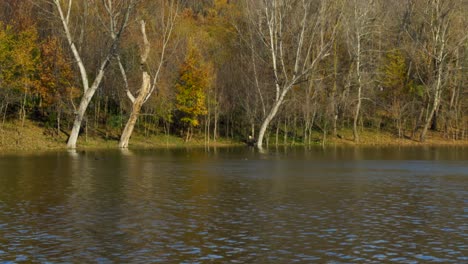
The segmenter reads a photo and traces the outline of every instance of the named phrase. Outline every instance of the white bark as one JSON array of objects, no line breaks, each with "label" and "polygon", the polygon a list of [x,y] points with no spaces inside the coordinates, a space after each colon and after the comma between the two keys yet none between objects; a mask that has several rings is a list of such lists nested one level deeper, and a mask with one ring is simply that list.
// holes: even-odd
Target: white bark
[{"label": "white bark", "polygon": [[[311,2],[306,0],[297,1],[287,0],[263,0],[262,16],[255,14],[259,20],[253,23],[257,28],[258,36],[269,50],[272,72],[274,79],[274,87],[275,95],[272,99],[261,124],[256,145],[258,149],[262,149],[265,134],[271,122],[275,117],[283,104],[287,95],[293,87],[305,79],[314,68],[319,61],[328,55],[328,51],[334,38],[336,25],[331,26],[331,36],[327,41],[318,41],[315,39],[316,35],[314,31],[318,29],[325,30],[321,19],[325,14],[324,10],[327,6],[326,1],[321,1],[319,9],[316,10],[315,17],[311,18]],[[298,33],[296,36],[290,35],[291,29],[291,25],[295,25]],[[312,47],[318,42],[318,50],[311,52]]]},{"label": "white bark", "polygon": [[[82,82],[83,90],[83,95],[80,102],[78,110],[76,110],[74,124],[67,143],[67,147],[72,149],[76,148],[76,144],[81,126],[81,124],[87,108],[95,92],[98,88],[103,78],[106,69],[115,53],[116,53],[121,34],[127,24],[131,10],[133,7],[133,0],[127,7],[124,18],[119,28],[116,32],[116,35],[107,54],[97,70],[97,75],[92,83],[91,88],[89,85],[90,81],[88,77],[87,71],[81,55],[77,48],[73,37],[71,33],[71,29],[69,23],[72,6],[72,0],[68,0],[66,16],[60,0],[52,0],[57,10],[64,29],[65,36],[78,66]],[[116,25],[111,23],[111,27]]]},{"label": "white bark", "polygon": [[283,103],[284,102],[284,98],[289,90],[290,88],[288,89],[283,91],[282,96],[281,94],[277,101],[275,101],[273,106],[268,114],[264,119],[261,126],[259,131],[257,143],[257,148],[262,150],[263,146],[263,139],[269,125],[278,112],[278,111],[280,107]]},{"label": "white bark", "polygon": [[128,148],[129,140],[132,134],[137,120],[143,104],[150,91],[151,83],[151,78],[146,69],[147,68],[146,64],[151,48],[150,44],[147,38],[146,29],[146,24],[142,19],[141,24],[141,30],[143,41],[143,49],[141,52],[141,60],[140,62],[142,66],[142,83],[141,88],[137,97],[135,98],[132,94],[129,88],[126,74],[123,66],[119,57],[118,59],[119,67],[121,71],[123,77],[125,81],[127,94],[132,103],[132,110],[130,116],[122,133],[119,143],[119,148]]},{"label": "white bark", "polygon": [[143,104],[144,100],[148,93],[150,89],[151,83],[151,77],[145,70],[142,74],[142,84],[139,95],[134,99],[132,106],[132,110],[129,118],[122,133],[119,143],[119,148],[128,148],[128,144],[136,123]]},{"label": "white bark", "polygon": [[356,29],[356,46],[357,44],[356,53],[356,70],[358,95],[357,96],[357,101],[354,118],[353,123],[353,134],[354,140],[355,142],[359,142],[359,135],[357,126],[360,113],[361,106],[362,100],[362,83],[361,62],[361,34],[360,29]]},{"label": "white bark", "polygon": [[119,57],[117,57],[121,74],[124,80],[126,92],[129,99],[132,103],[132,108],[131,112],[121,136],[119,143],[119,147],[124,149],[128,147],[129,141],[134,129],[134,127],[139,116],[143,105],[149,99],[156,89],[160,74],[165,60],[165,56],[174,27],[176,20],[178,8],[175,4],[172,0],[169,7],[170,11],[167,16],[163,15],[164,26],[162,40],[161,56],[154,76],[152,78],[148,70],[147,61],[151,50],[151,46],[146,33],[146,23],[142,19],[140,28],[143,41],[142,50],[140,55],[140,59],[142,74],[142,85],[136,97],[132,94],[129,86],[125,69]]},{"label": "white bark", "polygon": [[357,96],[355,100],[356,104],[353,117],[353,137],[355,142],[359,142],[360,139],[358,129],[358,122],[360,117],[363,95],[363,66],[366,62],[363,55],[366,50],[364,46],[365,40],[369,38],[372,33],[372,29],[374,18],[371,14],[371,10],[375,9],[374,0],[366,0],[364,1],[354,0],[353,7],[353,12],[348,21],[348,33],[349,37],[348,41],[355,61],[355,72]]},{"label": "white bark", "polygon": [[89,80],[87,75],[87,71],[76,46],[70,31],[69,23],[69,19],[72,6],[72,1],[70,0],[68,4],[67,10],[67,14],[65,17],[60,0],[53,0],[59,14],[60,19],[61,19],[64,30],[65,35],[68,43],[79,68],[81,78],[84,91],[87,91],[89,87]]},{"label": "white bark", "polygon": [[440,0],[433,0],[431,7],[435,13],[431,22],[431,26],[433,27],[433,49],[432,54],[434,58],[437,74],[436,81],[433,85],[433,99],[432,106],[426,118],[420,137],[421,142],[425,141],[426,134],[430,126],[435,113],[439,106],[441,98],[442,90],[442,82],[443,74],[445,71],[445,60],[448,55],[446,49],[447,33],[449,26],[450,19],[443,12]]}]

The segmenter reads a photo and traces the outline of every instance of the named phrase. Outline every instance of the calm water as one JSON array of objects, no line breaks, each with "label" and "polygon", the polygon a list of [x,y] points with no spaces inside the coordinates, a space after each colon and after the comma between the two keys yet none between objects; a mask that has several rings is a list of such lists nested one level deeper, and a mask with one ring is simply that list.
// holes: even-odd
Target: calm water
[{"label": "calm water", "polygon": [[65,152],[36,155],[0,155],[0,262],[149,263],[425,263],[468,263],[467,247],[468,217],[468,148],[366,148],[289,149],[260,154],[246,148],[209,150],[145,150],[122,153],[118,151],[69,153]]}]

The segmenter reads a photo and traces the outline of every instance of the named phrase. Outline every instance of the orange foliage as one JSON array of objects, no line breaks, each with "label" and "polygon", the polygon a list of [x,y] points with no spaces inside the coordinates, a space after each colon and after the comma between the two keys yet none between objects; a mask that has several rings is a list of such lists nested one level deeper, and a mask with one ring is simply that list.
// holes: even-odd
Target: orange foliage
[{"label": "orange foliage", "polygon": [[41,52],[41,60],[40,69],[39,84],[36,88],[35,92],[41,99],[41,107],[46,107],[64,100],[67,98],[73,99],[79,96],[79,90],[72,85],[73,81],[73,72],[70,66],[70,62],[64,57],[63,51],[57,38],[53,37],[50,37],[42,43],[40,48]]}]

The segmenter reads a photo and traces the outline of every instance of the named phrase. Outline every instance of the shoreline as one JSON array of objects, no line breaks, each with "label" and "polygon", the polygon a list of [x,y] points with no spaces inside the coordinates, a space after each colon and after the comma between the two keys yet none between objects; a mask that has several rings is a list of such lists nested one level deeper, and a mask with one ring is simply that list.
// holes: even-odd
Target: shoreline
[{"label": "shoreline", "polygon": [[[447,139],[443,137],[442,133],[430,131],[425,142],[421,142],[407,138],[399,138],[389,132],[379,131],[365,130],[361,132],[361,141],[358,143],[352,141],[352,134],[351,130],[340,130],[341,139],[328,136],[324,145],[322,134],[318,133],[314,134],[314,140],[310,144],[305,144],[301,141],[296,141],[290,140],[285,143],[282,139],[276,144],[275,138],[270,137],[269,144],[265,144],[265,148],[273,149],[278,147],[312,147],[316,146],[335,147],[429,147],[468,147],[468,140],[459,140]],[[47,130],[27,121],[22,127],[14,123],[6,123],[0,127],[0,154],[24,152],[33,152],[66,151],[66,135],[47,135]],[[213,141],[205,142],[204,137],[199,137],[190,142],[185,142],[182,138],[171,135],[153,135],[147,136],[139,134],[135,134],[130,141],[129,149],[152,149],[175,148],[195,148],[238,147],[247,146],[244,142],[231,139],[221,138],[217,141]],[[78,141],[77,151],[89,150],[118,150],[118,141],[114,135],[110,140],[99,136],[87,137],[81,135]]]}]

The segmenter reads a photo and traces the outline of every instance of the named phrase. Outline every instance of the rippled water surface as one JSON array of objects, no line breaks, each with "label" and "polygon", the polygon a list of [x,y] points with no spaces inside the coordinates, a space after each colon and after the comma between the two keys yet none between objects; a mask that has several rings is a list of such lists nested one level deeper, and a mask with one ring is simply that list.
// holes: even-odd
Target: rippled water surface
[{"label": "rippled water surface", "polygon": [[197,149],[160,150],[79,152],[74,154],[65,152],[33,155],[0,155],[0,262],[147,263],[417,263],[468,263],[467,249],[468,213],[468,148],[365,148],[287,149],[261,154],[246,148],[209,150]]}]

